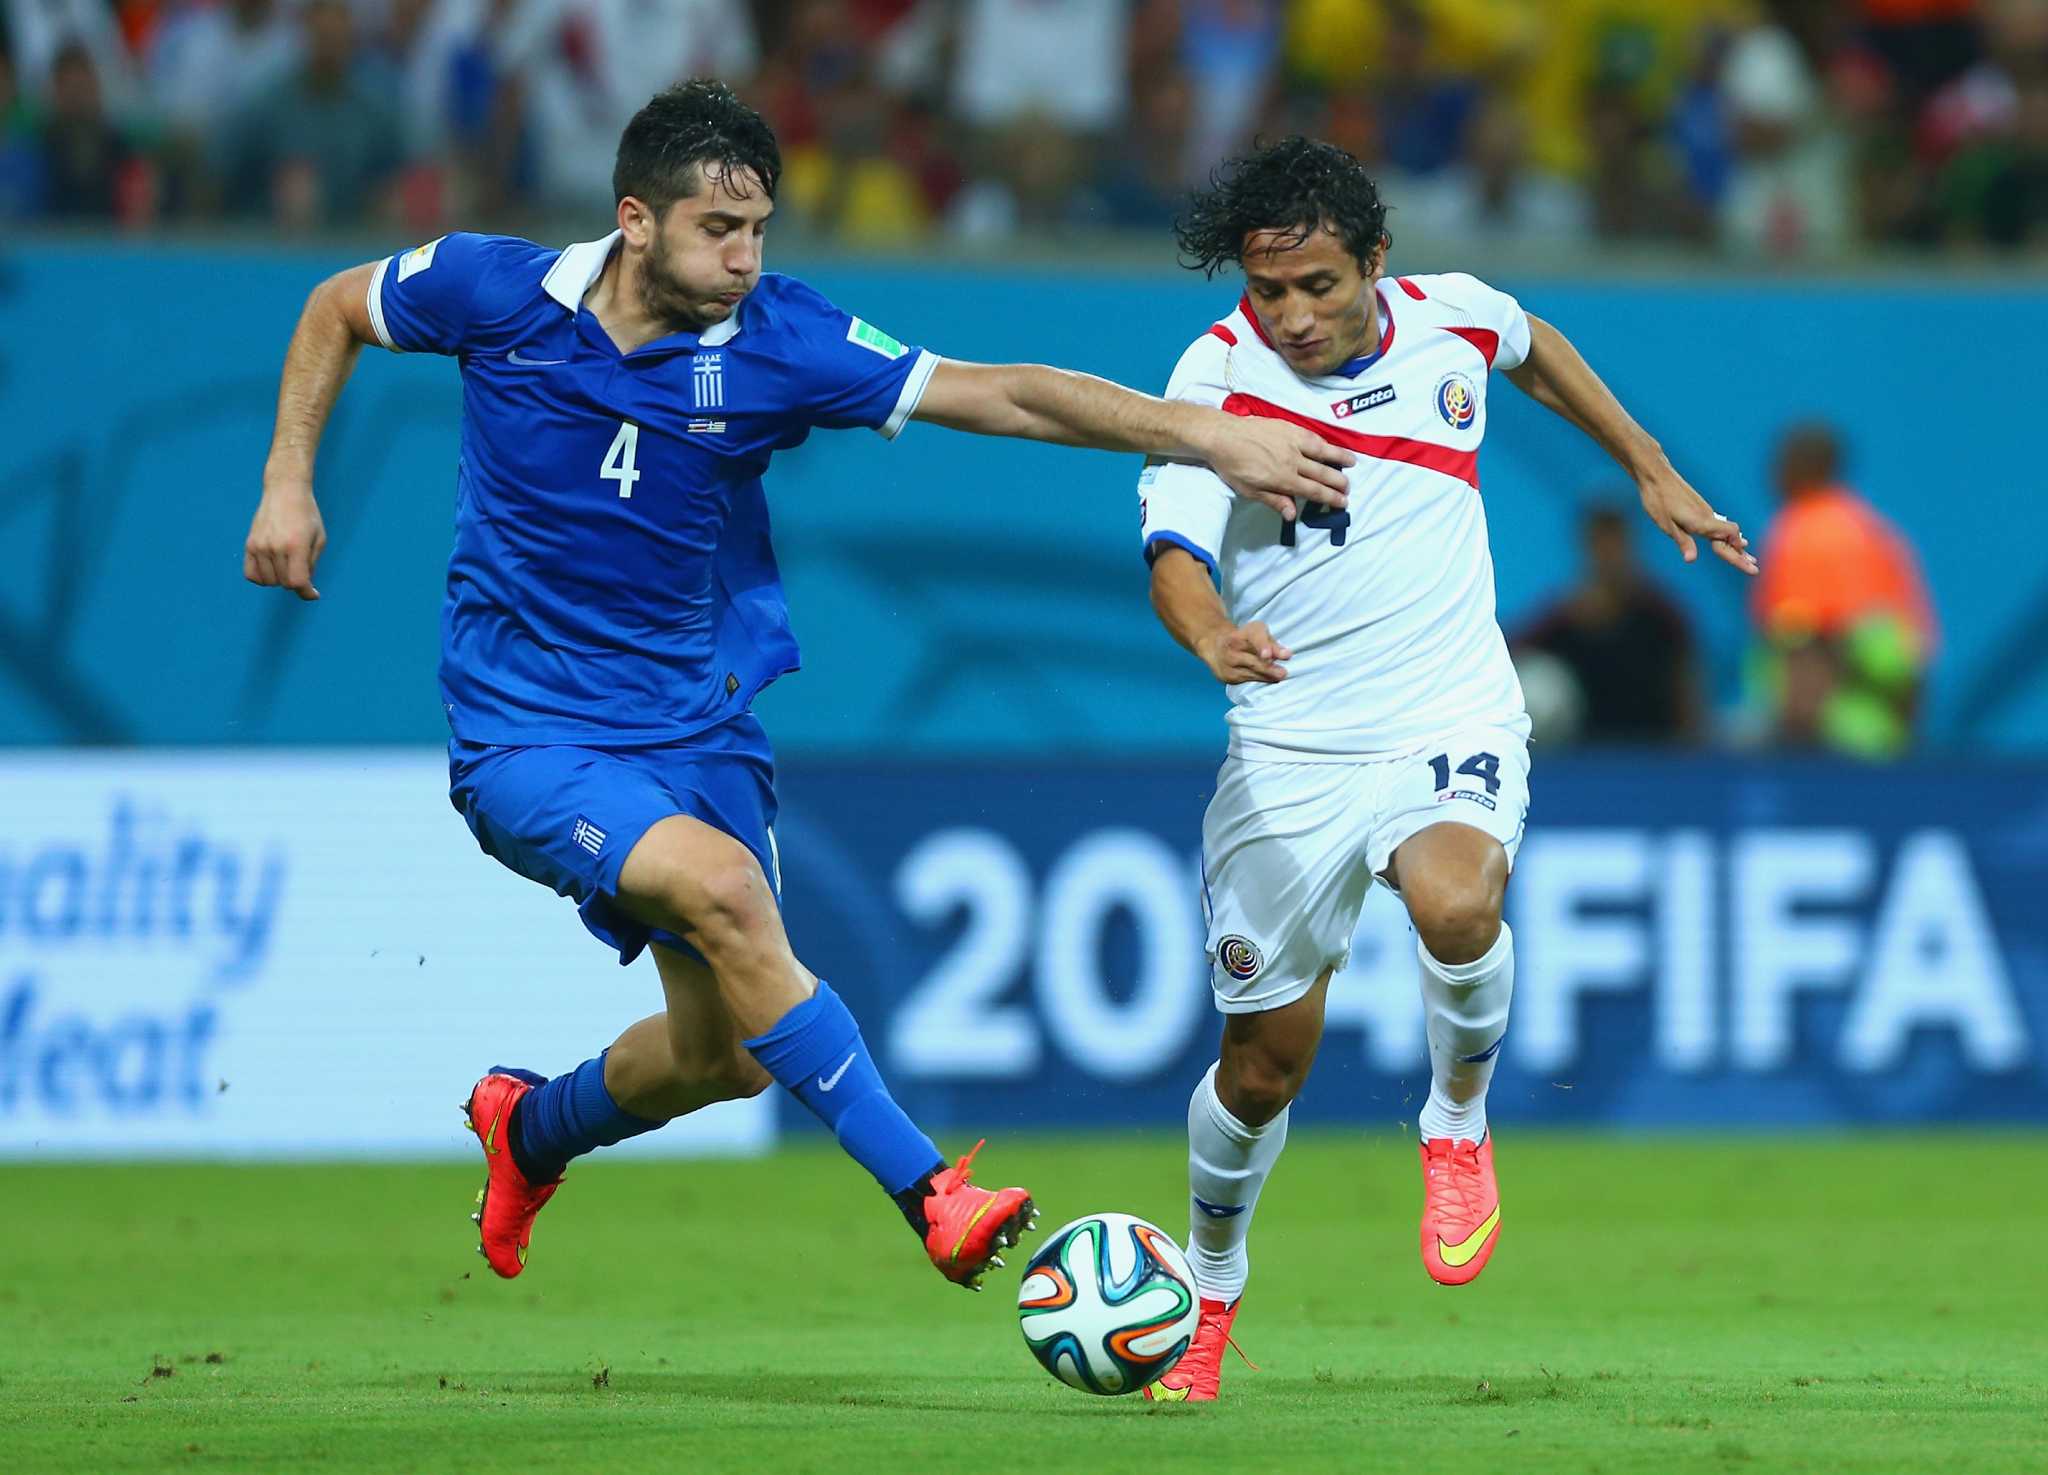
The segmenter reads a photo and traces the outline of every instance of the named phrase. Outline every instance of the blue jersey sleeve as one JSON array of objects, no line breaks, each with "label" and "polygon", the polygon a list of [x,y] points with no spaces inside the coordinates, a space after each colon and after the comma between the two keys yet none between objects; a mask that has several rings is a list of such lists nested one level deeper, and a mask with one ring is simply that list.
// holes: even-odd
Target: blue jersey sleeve
[{"label": "blue jersey sleeve", "polygon": [[778,307],[779,329],[791,339],[786,384],[790,410],[808,426],[823,428],[871,428],[892,439],[911,416],[938,361],[935,354],[903,343],[873,325],[842,310],[808,287],[787,280]]},{"label": "blue jersey sleeve", "polygon": [[498,321],[507,269],[525,265],[536,251],[532,244],[511,238],[467,233],[451,233],[379,263],[369,287],[369,315],[373,329],[385,348],[403,352],[428,352],[457,355],[477,346],[480,334]]}]

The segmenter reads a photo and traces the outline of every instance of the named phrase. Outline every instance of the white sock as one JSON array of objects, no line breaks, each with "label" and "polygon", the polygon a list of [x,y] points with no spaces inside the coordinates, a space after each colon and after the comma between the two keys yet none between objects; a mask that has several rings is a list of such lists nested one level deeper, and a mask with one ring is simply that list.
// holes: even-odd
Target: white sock
[{"label": "white sock", "polygon": [[1432,1067],[1432,1087],[1417,1120],[1421,1139],[1448,1138],[1481,1142],[1487,1130],[1486,1094],[1505,1032],[1513,988],[1513,942],[1505,922],[1496,941],[1482,958],[1458,966],[1441,963],[1418,943],[1425,1017]]},{"label": "white sock", "polygon": [[1221,1102],[1214,1087],[1218,1066],[1212,1066],[1195,1089],[1189,1107],[1190,1232],[1188,1254],[1201,1296],[1230,1303],[1241,1297],[1249,1269],[1245,1243],[1260,1190],[1285,1144],[1289,1108],[1258,1129],[1245,1126]]}]

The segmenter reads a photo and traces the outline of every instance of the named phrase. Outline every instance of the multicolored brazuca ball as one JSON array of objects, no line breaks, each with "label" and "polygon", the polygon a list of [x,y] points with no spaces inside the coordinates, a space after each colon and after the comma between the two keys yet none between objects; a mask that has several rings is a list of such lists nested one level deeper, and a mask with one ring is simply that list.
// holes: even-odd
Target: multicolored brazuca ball
[{"label": "multicolored brazuca ball", "polygon": [[1096,1394],[1117,1395],[1139,1391],[1172,1369],[1189,1347],[1200,1313],[1193,1274],[1181,1248],[1153,1224],[1126,1214],[1104,1213],[1079,1218],[1051,1234],[1024,1271],[1019,1296],[1020,1323],[1026,1344],[1046,1370],[1070,1386]]}]

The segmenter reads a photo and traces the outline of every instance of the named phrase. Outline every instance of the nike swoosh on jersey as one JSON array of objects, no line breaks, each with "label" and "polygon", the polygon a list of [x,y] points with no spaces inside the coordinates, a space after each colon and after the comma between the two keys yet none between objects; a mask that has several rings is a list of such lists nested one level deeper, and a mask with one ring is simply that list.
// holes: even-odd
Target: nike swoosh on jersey
[{"label": "nike swoosh on jersey", "polygon": [[851,1065],[857,1052],[852,1052],[828,1078],[821,1076],[818,1083],[821,1091],[828,1093],[834,1089]]},{"label": "nike swoosh on jersey", "polygon": [[515,349],[506,355],[508,362],[518,365],[527,366],[555,366],[567,363],[568,359],[539,359],[527,358]]},{"label": "nike swoosh on jersey", "polygon": [[1446,1245],[1439,1235],[1437,1247],[1439,1259],[1448,1267],[1459,1268],[1470,1262],[1499,1223],[1501,1211],[1498,1203],[1494,1210],[1468,1238],[1454,1246]]}]

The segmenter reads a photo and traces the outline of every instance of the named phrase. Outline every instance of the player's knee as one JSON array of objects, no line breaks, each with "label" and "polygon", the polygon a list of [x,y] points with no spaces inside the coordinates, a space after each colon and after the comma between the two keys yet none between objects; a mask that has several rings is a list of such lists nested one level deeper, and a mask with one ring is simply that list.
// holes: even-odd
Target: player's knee
[{"label": "player's knee", "polygon": [[727,954],[757,938],[775,917],[775,899],[760,871],[750,858],[724,863],[687,881],[676,904],[688,923],[692,940],[715,962],[719,954]]},{"label": "player's knee", "polygon": [[1484,956],[1500,934],[1503,892],[1491,877],[1481,875],[1448,880],[1436,880],[1410,890],[1408,897],[1410,914],[1425,949],[1439,962],[1454,965],[1472,962]]},{"label": "player's knee", "polygon": [[1233,1052],[1219,1069],[1217,1087],[1221,1103],[1246,1126],[1257,1128],[1279,1116],[1300,1092],[1312,1062],[1312,1053],[1297,1054],[1283,1049],[1254,1048]]}]

